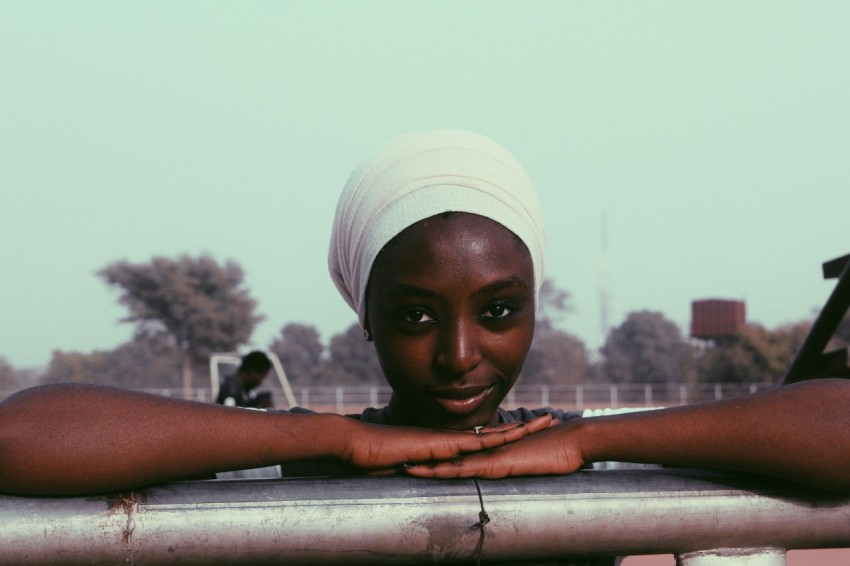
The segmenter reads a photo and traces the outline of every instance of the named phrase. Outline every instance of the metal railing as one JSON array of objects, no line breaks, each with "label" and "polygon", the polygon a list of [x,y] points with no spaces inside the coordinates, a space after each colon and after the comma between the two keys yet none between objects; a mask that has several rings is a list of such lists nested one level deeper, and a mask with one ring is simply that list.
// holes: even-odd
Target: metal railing
[{"label": "metal railing", "polygon": [[308,478],[179,482],[121,494],[92,497],[42,498],[0,496],[0,564],[207,564],[211,563],[346,564],[502,561],[560,561],[567,557],[675,553],[683,566],[734,564],[784,565],[786,549],[850,547],[850,500],[766,478],[683,469],[643,469],[639,470],[587,470],[569,476],[516,478],[497,480],[426,480],[403,477],[375,478]]}]

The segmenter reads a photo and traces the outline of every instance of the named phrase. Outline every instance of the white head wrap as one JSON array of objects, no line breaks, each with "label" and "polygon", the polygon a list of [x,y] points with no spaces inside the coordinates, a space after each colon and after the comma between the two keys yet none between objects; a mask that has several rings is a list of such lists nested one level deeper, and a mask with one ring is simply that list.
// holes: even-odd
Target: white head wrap
[{"label": "white head wrap", "polygon": [[534,187],[521,164],[505,149],[487,137],[463,130],[435,130],[400,136],[390,141],[351,174],[338,202],[333,227],[328,258],[331,275],[342,296],[357,314],[362,326],[365,322],[366,308],[365,294],[373,262],[383,247],[404,229],[421,220],[449,211],[472,213],[489,218],[504,226],[520,238],[529,250],[533,263],[536,292],[542,283],[545,239],[542,211]]}]

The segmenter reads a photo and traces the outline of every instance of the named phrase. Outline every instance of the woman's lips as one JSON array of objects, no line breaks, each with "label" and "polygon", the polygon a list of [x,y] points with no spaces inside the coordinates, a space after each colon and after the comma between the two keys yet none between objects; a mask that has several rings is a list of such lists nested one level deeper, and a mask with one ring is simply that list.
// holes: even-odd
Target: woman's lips
[{"label": "woman's lips", "polygon": [[495,385],[491,385],[485,388],[470,388],[463,390],[442,390],[433,392],[432,394],[439,405],[448,413],[459,415],[468,414],[474,412],[494,389]]}]

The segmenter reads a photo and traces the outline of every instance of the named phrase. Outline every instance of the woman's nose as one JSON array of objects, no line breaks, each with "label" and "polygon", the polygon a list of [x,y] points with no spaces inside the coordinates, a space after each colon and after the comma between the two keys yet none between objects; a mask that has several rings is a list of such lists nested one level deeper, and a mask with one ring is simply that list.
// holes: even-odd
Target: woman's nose
[{"label": "woman's nose", "polygon": [[435,360],[437,365],[452,377],[464,375],[476,367],[481,361],[480,339],[477,326],[469,321],[453,321],[452,323],[441,328]]}]

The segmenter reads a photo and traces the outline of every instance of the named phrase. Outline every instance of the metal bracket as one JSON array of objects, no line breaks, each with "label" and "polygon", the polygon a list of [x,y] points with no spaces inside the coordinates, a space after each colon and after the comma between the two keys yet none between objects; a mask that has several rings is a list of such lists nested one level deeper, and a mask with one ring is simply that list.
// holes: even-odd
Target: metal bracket
[{"label": "metal bracket", "polygon": [[850,254],[825,262],[822,266],[824,279],[838,278],[837,284],[814,323],[782,379],[783,385],[821,377],[850,377],[850,357],[846,348],[823,353],[841,321],[850,308]]}]

